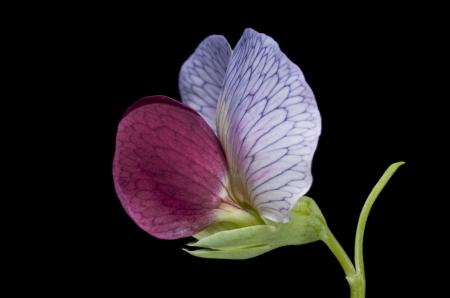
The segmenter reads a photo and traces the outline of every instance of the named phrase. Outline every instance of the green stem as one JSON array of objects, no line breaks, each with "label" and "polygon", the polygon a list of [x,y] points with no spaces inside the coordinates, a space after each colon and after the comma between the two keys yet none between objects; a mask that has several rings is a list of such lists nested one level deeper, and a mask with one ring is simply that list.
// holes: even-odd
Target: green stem
[{"label": "green stem", "polygon": [[327,246],[334,255],[340,264],[344,271],[348,282],[350,287],[350,298],[364,298],[363,286],[363,282],[360,275],[358,275],[353,264],[351,260],[348,256],[345,251],[332,233],[327,226],[324,226],[321,235],[321,239]]},{"label": "green stem", "polygon": [[345,272],[346,276],[350,276],[355,275],[356,271],[351,260],[346,253],[329,228],[325,226],[322,232],[321,239],[328,247],[333,253]]},{"label": "green stem", "polygon": [[344,250],[326,224],[324,225],[319,238],[324,242],[334,255],[343,269],[350,287],[350,298],[365,298],[366,286],[365,274],[363,256],[363,236],[369,213],[377,197],[395,172],[405,162],[398,162],[389,166],[383,175],[379,180],[369,195],[362,209],[358,222],[355,241],[355,267],[352,262]]},{"label": "green stem", "polygon": [[356,232],[355,243],[355,263],[356,271],[357,275],[361,276],[362,286],[362,291],[364,295],[365,293],[366,284],[365,279],[365,272],[363,256],[363,240],[365,228],[367,222],[368,216],[375,201],[382,190],[393,175],[400,166],[404,164],[404,162],[398,162],[389,166],[370,193],[363,207],[359,218]]}]

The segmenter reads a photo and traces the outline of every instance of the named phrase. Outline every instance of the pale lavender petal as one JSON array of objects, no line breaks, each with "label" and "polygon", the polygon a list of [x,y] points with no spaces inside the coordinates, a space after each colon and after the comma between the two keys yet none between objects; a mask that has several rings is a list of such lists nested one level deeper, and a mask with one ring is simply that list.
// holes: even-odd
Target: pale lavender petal
[{"label": "pale lavender petal", "polygon": [[216,118],[217,102],[221,91],[226,70],[231,54],[231,47],[223,36],[215,35],[211,35],[201,42],[195,51],[183,65],[180,72],[179,79],[179,89],[183,103],[184,103],[199,113],[206,121],[211,128],[216,132]]},{"label": "pale lavender petal", "polygon": [[218,103],[218,135],[226,154],[230,170],[230,178],[233,194],[239,200],[246,201],[259,211],[262,216],[273,221],[288,222],[290,211],[299,198],[307,192],[312,183],[311,164],[321,130],[321,119],[314,96],[299,67],[292,63],[281,51],[278,45],[272,38],[247,28],[234,50],[226,73],[223,90]]}]

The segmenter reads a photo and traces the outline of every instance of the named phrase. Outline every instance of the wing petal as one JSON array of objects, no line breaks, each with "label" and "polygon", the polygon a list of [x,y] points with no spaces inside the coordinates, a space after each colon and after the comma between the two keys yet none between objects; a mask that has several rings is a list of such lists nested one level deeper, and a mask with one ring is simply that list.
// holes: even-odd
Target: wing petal
[{"label": "wing petal", "polygon": [[278,222],[288,222],[291,209],[299,198],[307,192],[312,182],[311,163],[321,129],[320,115],[314,96],[299,67],[292,63],[281,51],[278,45],[272,38],[247,28],[233,52],[226,74],[223,89],[218,104],[218,135],[228,160],[232,193],[237,200],[244,201],[256,208],[263,217]]},{"label": "wing petal", "polygon": [[116,191],[126,212],[144,230],[157,238],[172,239],[190,236],[200,231],[213,221],[213,211],[220,205],[222,197],[226,192],[223,186],[226,178],[226,162],[220,144],[215,135],[205,122],[196,112],[176,101],[164,96],[151,96],[143,99],[128,109],[119,125],[116,141],[116,148],[113,165],[113,173]]}]

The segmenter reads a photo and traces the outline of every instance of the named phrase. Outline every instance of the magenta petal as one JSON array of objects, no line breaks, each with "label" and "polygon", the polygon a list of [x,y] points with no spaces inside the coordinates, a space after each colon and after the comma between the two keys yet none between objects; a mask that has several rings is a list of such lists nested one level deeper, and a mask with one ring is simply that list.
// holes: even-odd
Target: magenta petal
[{"label": "magenta petal", "polygon": [[169,97],[161,96],[145,97],[128,109],[119,125],[116,141],[116,149],[113,165],[113,172],[116,191],[127,213],[140,227],[155,237],[166,239],[173,239],[191,236],[200,231],[212,222],[213,210],[219,206],[225,193],[224,181],[227,174],[225,158],[219,142],[214,133],[204,120],[194,111]]}]

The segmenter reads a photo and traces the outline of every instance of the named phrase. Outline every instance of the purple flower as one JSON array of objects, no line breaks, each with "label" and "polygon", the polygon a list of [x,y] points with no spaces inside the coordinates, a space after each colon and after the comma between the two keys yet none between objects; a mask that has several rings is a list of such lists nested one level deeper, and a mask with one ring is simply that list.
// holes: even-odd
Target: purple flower
[{"label": "purple flower", "polygon": [[155,237],[166,239],[173,239],[191,236],[218,222],[229,222],[231,226],[238,225],[264,224],[271,221],[285,223],[289,221],[290,211],[296,203],[308,190],[312,184],[311,163],[321,129],[320,116],[314,96],[300,69],[281,52],[278,45],[272,38],[247,28],[233,51],[223,36],[213,35],[206,38],[181,68],[179,84],[183,104],[164,96],[152,96],[141,99],[127,110],[119,125],[113,167],[114,180],[117,193],[127,214],[143,229]]}]

